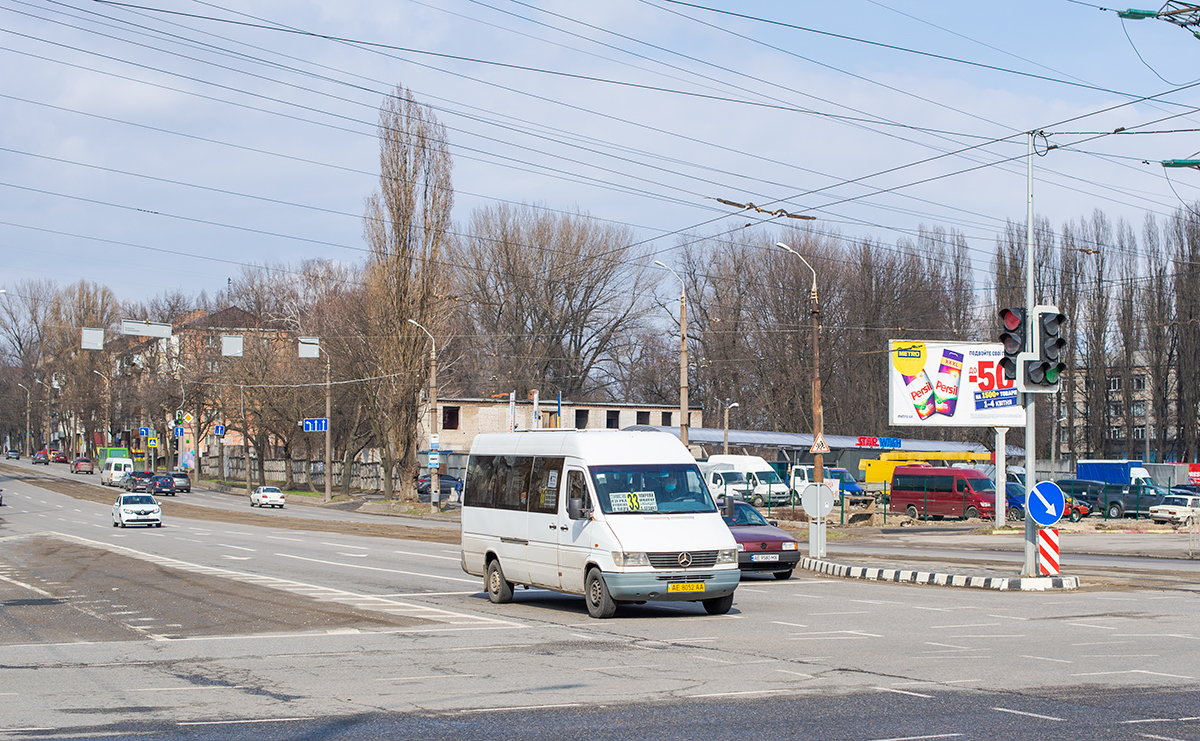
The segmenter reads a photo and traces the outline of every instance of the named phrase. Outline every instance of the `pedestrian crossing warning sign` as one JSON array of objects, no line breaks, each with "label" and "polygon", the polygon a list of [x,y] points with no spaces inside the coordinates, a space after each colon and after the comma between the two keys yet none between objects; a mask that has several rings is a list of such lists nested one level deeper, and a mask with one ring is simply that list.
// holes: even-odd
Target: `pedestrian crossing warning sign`
[{"label": "pedestrian crossing warning sign", "polygon": [[823,454],[831,452],[821,433],[817,433],[814,437],[814,441],[812,446],[810,449],[810,453],[817,454]]}]

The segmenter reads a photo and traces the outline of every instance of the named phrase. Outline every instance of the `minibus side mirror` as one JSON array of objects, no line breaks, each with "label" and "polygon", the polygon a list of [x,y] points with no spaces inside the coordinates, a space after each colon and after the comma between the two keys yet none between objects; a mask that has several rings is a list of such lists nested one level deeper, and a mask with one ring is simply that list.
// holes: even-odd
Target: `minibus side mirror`
[{"label": "minibus side mirror", "polygon": [[568,517],[572,520],[579,520],[584,519],[583,508],[583,500],[580,498],[570,498],[568,501]]},{"label": "minibus side mirror", "polygon": [[724,500],[724,516],[731,518],[734,516],[736,500],[731,496],[727,496]]}]

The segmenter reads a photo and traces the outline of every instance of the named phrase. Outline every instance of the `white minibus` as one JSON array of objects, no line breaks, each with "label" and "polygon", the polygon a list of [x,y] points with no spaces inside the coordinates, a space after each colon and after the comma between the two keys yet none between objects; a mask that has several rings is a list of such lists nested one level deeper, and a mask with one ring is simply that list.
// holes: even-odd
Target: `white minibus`
[{"label": "white minibus", "polygon": [[133,461],[125,458],[118,458],[110,457],[105,462],[100,475],[100,483],[103,485],[113,486],[117,484],[121,477],[128,473],[133,471]]},{"label": "white minibus", "polygon": [[611,618],[618,604],[652,601],[700,601],[710,615],[729,612],[739,580],[737,545],[707,490],[694,459],[677,438],[664,432],[600,430],[532,430],[523,432],[476,435],[470,451],[462,511],[462,567],[467,573],[483,577],[488,598],[495,603],[512,602],[514,584],[583,595],[591,617]]}]

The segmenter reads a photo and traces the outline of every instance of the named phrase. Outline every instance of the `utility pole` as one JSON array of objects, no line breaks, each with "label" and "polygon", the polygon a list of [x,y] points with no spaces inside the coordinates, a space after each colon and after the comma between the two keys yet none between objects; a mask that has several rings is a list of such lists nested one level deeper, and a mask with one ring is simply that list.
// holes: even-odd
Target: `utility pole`
[{"label": "utility pole", "polygon": [[[1035,429],[1036,425],[1035,404],[1036,395],[1025,393],[1026,423],[1025,446],[1026,450],[1025,477],[1025,538],[1022,577],[1038,577],[1037,558],[1038,553],[1037,536],[1038,525],[1029,514],[1029,504],[1036,481],[1036,462]],[[1036,319],[1034,313],[1035,300],[1034,237],[1033,157],[1034,153],[1034,138],[1038,133],[1030,131],[1027,136],[1027,233],[1026,256],[1026,349],[1031,350],[1034,345]],[[1020,363],[1017,370],[1018,378],[1025,372],[1024,363]]]},{"label": "utility pole", "polygon": [[655,264],[668,270],[680,281],[681,287],[680,310],[680,439],[685,448],[689,445],[689,429],[690,423],[688,391],[687,354],[686,287],[683,280],[676,272],[661,261],[655,261]]},{"label": "utility pole", "polygon": [[30,426],[30,389],[23,384],[19,383],[17,385],[26,390],[27,394],[25,436],[25,441],[22,446],[24,454],[31,457],[32,455],[32,444]]},{"label": "utility pole", "polygon": [[[821,383],[819,363],[819,305],[816,275],[815,271],[805,258],[785,243],[776,243],[777,246],[800,259],[812,273],[812,281],[810,291],[813,358],[813,413],[814,449],[819,441],[823,446],[823,409],[821,397]],[[814,452],[814,483],[823,484],[824,477],[822,452]]]},{"label": "utility pole", "polygon": [[[431,333],[421,324],[411,318],[407,321],[422,330],[429,338],[431,342],[429,357],[429,386],[428,395],[429,409],[430,463],[433,462],[435,447],[434,442],[437,438],[439,428],[437,417],[436,347],[436,341]],[[437,467],[429,465],[430,496],[431,512],[438,513],[440,497],[440,474]]]},{"label": "utility pole", "polygon": [[331,467],[331,359],[326,351],[326,381],[325,386],[326,396],[325,401],[326,421],[324,453],[324,500],[327,504],[332,501],[331,486],[332,471]]},{"label": "utility pole", "polygon": [[739,407],[739,403],[737,402],[730,403],[729,399],[725,399],[724,420],[724,430],[723,453],[727,455],[729,451],[728,443],[729,417],[730,409]]},{"label": "utility pole", "polygon": [[245,488],[246,496],[249,497],[251,493],[249,449],[248,443],[249,431],[246,415],[244,396],[244,386],[240,386],[241,398],[241,413],[243,424],[243,456],[245,468]]}]

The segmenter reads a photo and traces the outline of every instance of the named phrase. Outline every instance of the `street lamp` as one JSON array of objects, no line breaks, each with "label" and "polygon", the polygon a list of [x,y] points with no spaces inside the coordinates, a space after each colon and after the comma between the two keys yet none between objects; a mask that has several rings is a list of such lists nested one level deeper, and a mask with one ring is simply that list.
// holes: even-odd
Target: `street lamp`
[{"label": "street lamp", "polygon": [[106,423],[108,428],[106,434],[107,445],[112,445],[112,408],[111,381],[109,377],[96,370],[91,371],[102,378],[105,382],[107,402],[106,409]]},{"label": "street lamp", "polygon": [[[431,347],[429,355],[430,375],[428,396],[430,408],[429,426],[430,438],[430,456],[434,450],[433,441],[438,433],[437,408],[436,359],[436,341],[433,335],[422,325],[410,317],[407,321],[420,329],[428,336],[431,342]],[[429,468],[431,512],[437,512],[440,498],[440,476],[436,468],[430,464]]]},{"label": "street lamp", "polygon": [[656,260],[655,264],[671,272],[681,282],[680,318],[680,439],[686,449],[689,443],[688,436],[689,420],[688,399],[687,350],[686,301],[686,291],[684,282],[676,272],[661,261]]},{"label": "street lamp", "polygon": [[52,387],[44,382],[35,378],[35,382],[47,388],[47,398],[45,406],[46,410],[45,416],[43,419],[43,443],[49,450],[50,424],[50,418],[51,414],[50,407],[50,395]]},{"label": "street lamp", "polygon": [[[813,357],[813,414],[814,448],[818,449],[818,441],[823,447],[823,411],[821,401],[821,386],[819,364],[819,348],[818,339],[819,319],[819,306],[816,275],[815,271],[805,258],[786,244],[779,242],[776,246],[797,257],[812,273],[812,282],[810,291]],[[823,482],[824,475],[823,466],[823,452],[814,452],[814,481],[819,484]]]},{"label": "street lamp", "polygon": [[[324,352],[326,363],[325,386],[325,409],[324,470],[324,500],[327,504],[332,501],[331,484],[332,475],[331,470],[331,359],[328,351],[321,347],[318,338],[302,338],[300,340],[300,357],[312,357],[305,354],[305,346],[315,346],[319,355]],[[344,470],[343,476],[347,475]]]},{"label": "street lamp", "polygon": [[17,383],[18,386],[26,390],[27,394],[26,415],[25,438],[25,442],[23,446],[24,452],[28,456],[32,456],[31,444],[30,419],[30,389],[23,384]]},{"label": "street lamp", "polygon": [[731,403],[726,398],[724,408],[724,432],[723,453],[727,455],[729,451],[728,444],[729,416],[730,408],[739,408],[739,403],[735,402]]}]

